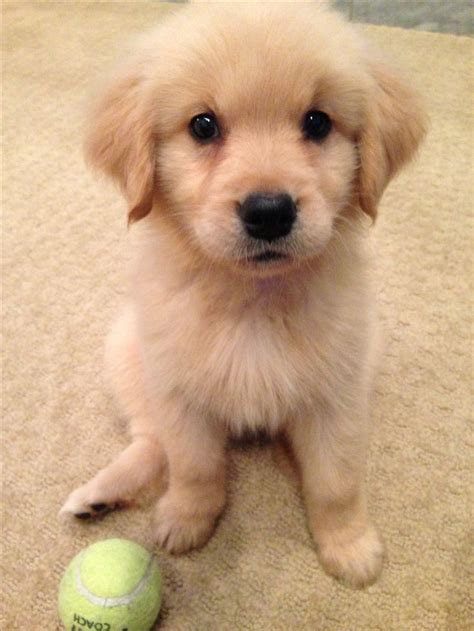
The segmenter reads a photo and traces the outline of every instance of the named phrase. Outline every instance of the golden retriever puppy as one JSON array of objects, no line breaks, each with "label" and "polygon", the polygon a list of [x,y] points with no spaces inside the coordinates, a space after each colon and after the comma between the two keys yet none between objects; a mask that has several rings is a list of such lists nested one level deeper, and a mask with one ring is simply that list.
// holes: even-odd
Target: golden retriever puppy
[{"label": "golden retriever puppy", "polygon": [[375,220],[378,202],[389,180],[413,155],[424,133],[425,117],[415,95],[341,17],[319,4],[277,4],[196,4],[183,7],[142,38],[108,82],[91,115],[85,152],[92,164],[119,181],[128,202],[135,258],[129,300],[107,339],[106,365],[118,402],[130,421],[132,443],[115,462],[70,495],[61,512],[94,518],[127,501],[158,476],[167,475],[167,490],[158,503],[154,531],[157,543],[172,552],[182,552],[206,543],[225,504],[227,436],[254,429],[287,436],[299,468],[310,528],[324,569],[354,587],[374,582],[381,569],[384,548],[367,512],[364,484],[370,394],[377,338],[364,244],[367,227],[363,215]]}]

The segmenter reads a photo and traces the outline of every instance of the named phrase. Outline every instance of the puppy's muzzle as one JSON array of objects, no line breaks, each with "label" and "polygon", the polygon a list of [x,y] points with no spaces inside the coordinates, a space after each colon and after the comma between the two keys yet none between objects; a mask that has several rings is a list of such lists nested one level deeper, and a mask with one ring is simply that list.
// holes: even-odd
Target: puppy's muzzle
[{"label": "puppy's muzzle", "polygon": [[285,193],[268,193],[256,192],[248,195],[241,205],[239,203],[237,212],[244,226],[246,233],[252,238],[269,242],[287,236],[291,231],[297,215],[297,207],[291,196]]}]

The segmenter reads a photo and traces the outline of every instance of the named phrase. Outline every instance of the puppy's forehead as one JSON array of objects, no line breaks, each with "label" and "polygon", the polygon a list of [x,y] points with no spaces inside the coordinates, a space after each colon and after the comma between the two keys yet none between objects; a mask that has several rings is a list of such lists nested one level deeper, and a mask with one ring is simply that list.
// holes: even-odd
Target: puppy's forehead
[{"label": "puppy's forehead", "polygon": [[262,117],[269,116],[278,117],[283,111],[287,115],[299,115],[302,108],[306,108],[313,100],[318,83],[311,60],[298,55],[295,51],[285,51],[281,49],[267,49],[259,40],[248,42],[245,53],[239,55],[238,61],[227,58],[227,62],[216,68],[212,77],[208,75],[208,78],[213,85],[213,96],[217,107],[231,119],[236,119],[246,116]]},{"label": "puppy's forehead", "polygon": [[253,117],[301,117],[305,110],[315,107],[342,118],[349,126],[356,127],[366,94],[366,79],[356,59],[359,55],[358,42],[346,36],[347,27],[336,15],[320,11],[309,5],[291,8],[274,5],[246,6],[192,12],[168,35],[168,48],[159,61],[168,68],[167,77],[169,100],[176,102],[186,115],[206,107],[222,114],[231,122]]}]

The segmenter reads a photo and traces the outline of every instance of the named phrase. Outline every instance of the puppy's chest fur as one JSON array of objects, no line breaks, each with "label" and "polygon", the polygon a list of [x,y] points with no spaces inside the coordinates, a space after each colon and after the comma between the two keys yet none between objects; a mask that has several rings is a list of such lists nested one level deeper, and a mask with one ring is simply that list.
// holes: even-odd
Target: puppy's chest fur
[{"label": "puppy's chest fur", "polygon": [[[300,415],[313,406],[315,397],[324,398],[333,395],[334,376],[344,369],[345,352],[340,341],[342,327],[335,316],[334,307],[315,297],[311,289],[296,296],[282,288],[263,285],[249,297],[236,298],[223,294],[212,299],[198,295],[192,289],[176,293],[160,304],[149,305],[146,346],[151,368],[164,394],[174,392],[185,398],[187,403],[205,414],[225,422],[236,432],[245,428],[277,430],[281,423],[296,414]],[[334,351],[335,346],[340,347],[339,361]]]}]

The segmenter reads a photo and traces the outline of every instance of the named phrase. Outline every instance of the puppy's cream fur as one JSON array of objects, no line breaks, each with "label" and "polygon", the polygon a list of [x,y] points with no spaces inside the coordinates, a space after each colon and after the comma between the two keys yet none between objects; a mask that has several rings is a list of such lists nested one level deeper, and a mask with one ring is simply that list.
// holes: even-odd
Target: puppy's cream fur
[{"label": "puppy's cream fur", "polygon": [[[133,442],[116,461],[69,497],[62,511],[92,516],[129,498],[159,475],[168,474],[168,489],[157,505],[155,540],[174,553],[204,544],[225,504],[225,450],[227,435],[251,428],[287,435],[300,470],[309,523],[324,569],[356,587],[374,581],[382,566],[382,544],[367,515],[363,481],[370,391],[374,368],[376,337],[374,308],[367,271],[363,214],[375,219],[379,200],[389,180],[413,155],[424,133],[425,119],[416,96],[339,16],[320,5],[237,5],[186,6],[142,39],[109,81],[92,114],[85,150],[92,164],[118,180],[128,201],[135,257],[129,302],[113,327],[107,343],[107,370],[120,405],[130,419]],[[266,247],[246,236],[235,209],[253,191],[285,191],[298,201],[298,217],[292,234],[271,246],[287,258],[262,266],[251,262]],[[210,110],[218,116],[222,136],[217,143],[199,144],[188,132],[191,117]],[[318,144],[302,136],[301,122],[307,110],[323,110],[334,122],[330,135]]]}]

